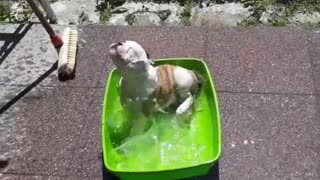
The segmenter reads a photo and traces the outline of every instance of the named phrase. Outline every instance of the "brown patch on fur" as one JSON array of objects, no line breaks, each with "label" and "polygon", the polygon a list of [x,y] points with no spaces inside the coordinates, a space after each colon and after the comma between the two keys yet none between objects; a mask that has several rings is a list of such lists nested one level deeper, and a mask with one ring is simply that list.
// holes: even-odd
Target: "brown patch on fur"
[{"label": "brown patch on fur", "polygon": [[[157,87],[149,99],[143,103],[143,112],[147,117],[151,114],[153,107],[156,103],[162,107],[167,104],[171,97],[173,96],[173,98],[178,98],[179,94],[178,94],[176,82],[174,78],[174,72],[177,67],[178,66],[170,65],[161,65],[157,67],[158,86]],[[190,70],[188,72],[190,73],[194,81],[194,82],[191,87],[190,92],[193,94],[197,93],[200,87],[200,80],[194,71]]]},{"label": "brown patch on fur", "polygon": [[172,94],[176,94],[176,84],[174,78],[174,70],[176,67],[172,65],[161,65],[157,67],[158,78],[159,84],[155,91],[154,97],[156,98],[158,103],[161,105],[165,104],[169,99]]},{"label": "brown patch on fur", "polygon": [[[161,65],[157,67],[157,71],[159,80],[159,85],[156,89],[154,95],[160,105],[165,104],[169,99],[172,94],[177,95],[176,83],[174,79],[174,71],[176,67],[177,66],[171,65]],[[194,71],[190,70],[188,72],[190,73],[194,81],[190,89],[191,93],[195,93],[199,90],[200,86],[199,87],[200,81]]]}]

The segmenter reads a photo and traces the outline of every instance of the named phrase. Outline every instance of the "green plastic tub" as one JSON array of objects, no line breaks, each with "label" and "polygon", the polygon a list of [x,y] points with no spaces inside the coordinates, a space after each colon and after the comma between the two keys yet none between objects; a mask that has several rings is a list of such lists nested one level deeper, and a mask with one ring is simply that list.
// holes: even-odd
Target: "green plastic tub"
[{"label": "green plastic tub", "polygon": [[[119,99],[119,85],[120,76],[117,70],[113,69],[110,73],[107,82],[104,98],[102,118],[102,137],[103,159],[106,169],[113,174],[121,179],[144,180],[162,180],[179,179],[205,175],[209,172],[215,163],[219,160],[221,152],[221,131],[218,101],[212,77],[208,68],[205,62],[201,60],[192,58],[172,58],[170,59],[160,59],[155,61],[155,65],[168,64],[178,65],[189,69],[196,70],[202,74],[204,78],[204,82],[201,91],[196,99],[193,113],[189,121],[185,126],[177,125],[174,115],[169,114],[164,114],[157,116],[157,118],[149,122],[154,122],[144,134],[139,136],[126,139],[128,132],[129,122],[125,117],[125,110],[121,107]],[[127,140],[125,144],[123,140]]]}]

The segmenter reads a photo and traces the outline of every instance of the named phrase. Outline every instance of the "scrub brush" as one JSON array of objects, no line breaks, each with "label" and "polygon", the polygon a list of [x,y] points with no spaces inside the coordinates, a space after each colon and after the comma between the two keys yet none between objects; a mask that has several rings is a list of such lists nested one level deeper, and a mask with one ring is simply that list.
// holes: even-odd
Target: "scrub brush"
[{"label": "scrub brush", "polygon": [[68,27],[66,28],[65,28],[62,34],[62,40],[64,44],[63,45],[60,49],[59,53],[58,70],[58,75],[60,80],[62,80],[69,77],[73,77],[74,76],[74,72],[76,61],[77,42],[78,40],[78,31],[76,30],[72,30]]},{"label": "scrub brush", "polygon": [[55,32],[45,18],[41,11],[37,6],[34,0],[27,0],[28,3],[49,35],[52,43],[57,51],[58,51],[59,56],[58,63],[58,78],[61,82],[62,81],[66,80],[74,76],[75,64],[76,59],[76,55],[78,35],[77,30],[71,30],[69,27],[65,28],[62,34],[62,38],[56,33]]}]

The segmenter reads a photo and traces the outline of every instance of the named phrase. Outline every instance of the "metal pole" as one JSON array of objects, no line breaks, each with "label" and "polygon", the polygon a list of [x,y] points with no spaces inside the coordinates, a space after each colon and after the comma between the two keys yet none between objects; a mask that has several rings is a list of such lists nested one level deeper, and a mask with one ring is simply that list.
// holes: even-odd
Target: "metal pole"
[{"label": "metal pole", "polygon": [[47,17],[50,21],[50,23],[54,23],[54,25],[57,21],[56,15],[55,14],[47,0],[38,0],[41,5],[46,13],[47,15]]},{"label": "metal pole", "polygon": [[48,33],[53,44],[59,53],[60,49],[60,48],[63,44],[63,41],[61,37],[57,34],[55,32],[48,22],[47,23],[47,19],[45,18],[40,10],[36,4],[33,0],[26,0],[29,4],[33,11],[40,21],[42,25],[43,25],[45,29]]},{"label": "metal pole", "polygon": [[43,15],[39,8],[37,7],[36,3],[32,0],[26,0],[35,14],[38,18],[41,23],[44,27],[50,36],[51,37],[53,37],[55,34],[54,30],[52,28],[49,24],[46,19]]}]

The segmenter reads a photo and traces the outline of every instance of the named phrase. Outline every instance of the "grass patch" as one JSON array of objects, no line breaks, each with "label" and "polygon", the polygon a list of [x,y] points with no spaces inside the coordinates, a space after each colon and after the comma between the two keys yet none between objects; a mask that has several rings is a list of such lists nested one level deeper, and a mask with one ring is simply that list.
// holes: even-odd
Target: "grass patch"
[{"label": "grass patch", "polygon": [[9,17],[11,17],[10,14],[11,13],[10,10],[12,3],[9,1],[0,1],[0,21],[10,21],[11,18]]},{"label": "grass patch", "polygon": [[246,7],[250,9],[248,10],[252,13],[249,18],[241,22],[239,25],[248,26],[254,25],[262,23],[261,18],[266,11],[269,15],[268,21],[271,25],[276,26],[284,26],[288,24],[290,19],[295,15],[299,13],[306,14],[310,14],[314,12],[320,12],[320,0],[242,0],[241,3]]},{"label": "grass patch", "polygon": [[183,10],[181,14],[181,18],[182,24],[187,26],[190,25],[190,21],[192,6],[192,0],[186,0],[186,2],[185,2]]},{"label": "grass patch", "polygon": [[0,22],[5,22],[16,23],[27,22],[33,12],[26,0],[19,0],[17,5],[17,9],[19,9],[19,11],[13,12],[11,12],[11,8],[13,4],[13,2],[11,1],[2,1],[0,0]]},{"label": "grass patch", "polygon": [[107,0],[104,1],[99,4],[98,5],[98,0],[97,3],[96,10],[99,12],[100,16],[100,22],[108,22],[111,16],[112,4]]}]

